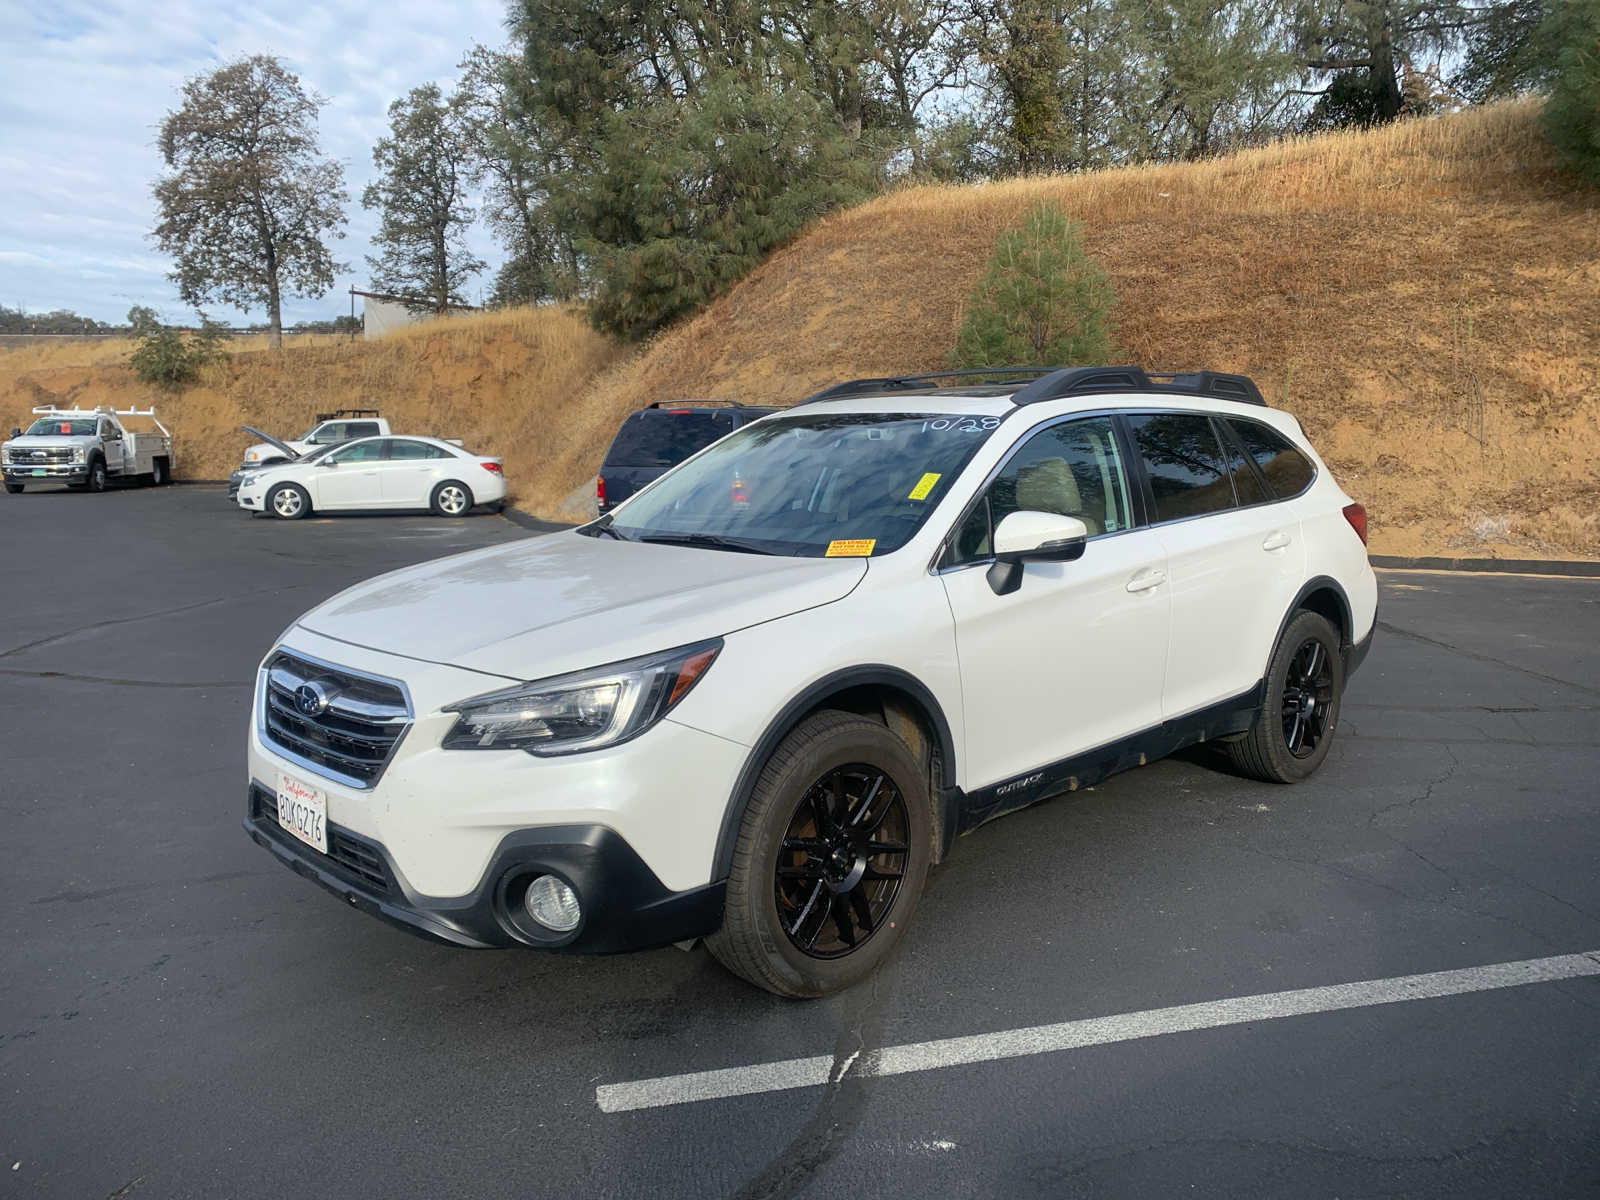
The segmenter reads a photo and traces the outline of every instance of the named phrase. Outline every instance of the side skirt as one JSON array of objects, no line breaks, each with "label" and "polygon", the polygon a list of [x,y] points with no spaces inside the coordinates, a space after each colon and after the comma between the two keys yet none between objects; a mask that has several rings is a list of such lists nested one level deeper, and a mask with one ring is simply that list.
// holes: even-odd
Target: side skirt
[{"label": "side skirt", "polygon": [[1090,786],[1111,775],[1162,758],[1186,746],[1247,731],[1254,720],[1264,693],[1264,679],[1249,691],[1130,736],[1059,761],[1014,778],[960,796],[958,832],[963,834],[993,819],[1056,795]]}]

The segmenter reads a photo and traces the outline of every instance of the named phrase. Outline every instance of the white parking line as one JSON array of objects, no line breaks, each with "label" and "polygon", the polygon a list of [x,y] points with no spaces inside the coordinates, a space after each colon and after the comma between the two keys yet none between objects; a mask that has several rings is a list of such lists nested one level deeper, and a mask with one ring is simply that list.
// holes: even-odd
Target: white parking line
[{"label": "white parking line", "polygon": [[[889,1076],[1274,1019],[1488,991],[1600,974],[1600,950],[1585,953],[1257,995],[868,1050],[847,1061],[837,1075]],[[824,1055],[598,1086],[595,1097],[602,1112],[612,1113],[822,1085],[834,1081],[834,1057]]]}]

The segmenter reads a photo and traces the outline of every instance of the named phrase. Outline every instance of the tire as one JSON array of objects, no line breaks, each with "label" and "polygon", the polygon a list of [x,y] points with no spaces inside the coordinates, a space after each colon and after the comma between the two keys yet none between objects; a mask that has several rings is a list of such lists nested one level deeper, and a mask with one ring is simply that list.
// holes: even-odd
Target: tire
[{"label": "tire", "polygon": [[1294,783],[1310,777],[1329,754],[1337,726],[1344,685],[1344,663],[1338,632],[1327,619],[1316,613],[1301,610],[1290,620],[1274,652],[1267,675],[1264,700],[1247,735],[1227,747],[1234,766],[1248,776],[1267,782]]},{"label": "tire", "polygon": [[151,486],[164,486],[170,482],[170,470],[166,459],[157,457],[152,460],[152,471],[150,480]]},{"label": "tire", "polygon": [[[783,739],[762,769],[741,824],[728,879],[723,926],[706,940],[710,951],[726,968],[758,987],[784,997],[819,997],[849,987],[872,973],[892,952],[914,913],[925,883],[932,856],[933,826],[927,771],[910,749],[882,723],[844,712],[824,711],[806,718]],[[872,822],[852,833],[851,812]]]},{"label": "tire", "polygon": [[443,517],[463,517],[469,514],[474,502],[470,488],[463,483],[453,480],[446,480],[435,486],[430,497],[430,509],[435,515]]},{"label": "tire", "polygon": [[85,486],[88,491],[97,493],[104,492],[108,485],[108,475],[104,460],[100,458],[91,459],[88,475]]},{"label": "tire", "polygon": [[293,520],[304,519],[312,510],[310,495],[300,486],[293,483],[285,483],[276,486],[267,494],[264,509],[279,519]]},{"label": "tire", "polygon": [[7,493],[12,495],[21,494],[24,490],[25,485],[17,483],[6,482],[4,486]]}]

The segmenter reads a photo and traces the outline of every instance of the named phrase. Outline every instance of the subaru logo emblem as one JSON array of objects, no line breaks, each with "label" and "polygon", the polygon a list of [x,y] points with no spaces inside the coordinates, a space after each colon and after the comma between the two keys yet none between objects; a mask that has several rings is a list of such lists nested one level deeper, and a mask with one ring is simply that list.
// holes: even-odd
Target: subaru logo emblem
[{"label": "subaru logo emblem", "polygon": [[319,682],[309,682],[301,685],[296,689],[295,696],[296,707],[301,714],[308,717],[319,716],[328,710],[332,697],[329,692]]}]

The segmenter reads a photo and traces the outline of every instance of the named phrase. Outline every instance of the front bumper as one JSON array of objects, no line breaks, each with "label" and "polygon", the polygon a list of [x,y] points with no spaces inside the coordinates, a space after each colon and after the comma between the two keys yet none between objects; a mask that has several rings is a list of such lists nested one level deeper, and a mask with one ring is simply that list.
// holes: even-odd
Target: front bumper
[{"label": "front bumper", "polygon": [[[722,922],[725,880],[677,893],[666,888],[621,835],[601,825],[568,825],[520,830],[503,836],[477,886],[466,896],[441,898],[419,894],[407,885],[384,846],[335,825],[328,826],[329,854],[325,855],[293,838],[276,823],[276,797],[271,789],[252,782],[244,828],[251,838],[291,869],[344,899],[353,907],[427,939],[465,948],[524,946],[561,952],[600,954],[649,949],[715,932]],[[568,935],[540,936],[520,912],[520,892],[533,877],[554,874],[578,892],[583,914],[578,928]]]},{"label": "front bumper", "polygon": [[52,464],[39,466],[6,463],[3,468],[4,480],[9,483],[40,483],[44,482],[67,483],[86,483],[88,476],[88,464]]}]

